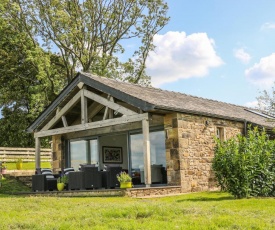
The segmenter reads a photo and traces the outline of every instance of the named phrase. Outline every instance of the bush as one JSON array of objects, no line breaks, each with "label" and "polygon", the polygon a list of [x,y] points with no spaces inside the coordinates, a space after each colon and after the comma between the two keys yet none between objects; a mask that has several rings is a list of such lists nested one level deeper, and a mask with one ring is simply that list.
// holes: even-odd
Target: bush
[{"label": "bush", "polygon": [[265,131],[260,131],[256,128],[252,129],[249,129],[246,137],[241,135],[224,142],[216,139],[216,143],[215,154],[212,165],[216,178],[221,189],[229,192],[237,198],[240,198],[252,196],[275,196],[275,143],[273,140],[269,140],[268,136]]}]

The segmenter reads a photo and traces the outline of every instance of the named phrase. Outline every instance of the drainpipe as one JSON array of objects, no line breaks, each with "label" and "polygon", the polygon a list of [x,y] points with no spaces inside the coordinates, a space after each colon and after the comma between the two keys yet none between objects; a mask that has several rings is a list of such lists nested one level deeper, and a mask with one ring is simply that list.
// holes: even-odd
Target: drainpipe
[{"label": "drainpipe", "polygon": [[247,134],[247,120],[244,120],[244,136],[248,135]]}]

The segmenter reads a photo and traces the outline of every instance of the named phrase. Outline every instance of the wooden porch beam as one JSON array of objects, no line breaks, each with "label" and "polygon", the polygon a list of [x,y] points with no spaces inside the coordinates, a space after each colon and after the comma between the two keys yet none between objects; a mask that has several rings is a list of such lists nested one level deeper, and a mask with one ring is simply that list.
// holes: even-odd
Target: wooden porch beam
[{"label": "wooden porch beam", "polygon": [[68,124],[65,116],[60,117],[62,118],[63,125],[64,127],[68,127]]},{"label": "wooden porch beam", "polygon": [[119,118],[109,119],[104,121],[100,121],[83,124],[71,126],[63,128],[59,128],[50,130],[39,131],[39,132],[34,133],[34,137],[42,137],[68,133],[75,132],[92,129],[99,128],[116,125],[134,122],[139,121],[146,119],[148,120],[148,113],[143,113],[145,114],[138,114],[120,117]]},{"label": "wooden porch beam", "polygon": [[144,180],[146,187],[150,187],[151,185],[151,171],[150,154],[150,146],[149,129],[149,119],[143,119],[142,122],[143,141],[143,145],[144,161]]},{"label": "wooden porch beam", "polygon": [[84,124],[88,122],[88,112],[87,103],[87,99],[84,95],[84,89],[82,89],[81,92],[81,124]]},{"label": "wooden porch beam", "polygon": [[35,167],[36,169],[41,168],[40,153],[40,139],[39,137],[35,137]]},{"label": "wooden porch beam", "polygon": [[42,131],[48,130],[53,127],[64,114],[78,102],[81,96],[81,91],[79,91],[63,108],[55,115],[56,116],[52,118],[41,130]]},{"label": "wooden porch beam", "polygon": [[113,102],[112,101],[98,95],[90,91],[86,90],[84,90],[84,95],[89,98],[113,110],[125,115],[132,115],[137,114],[137,113]]}]

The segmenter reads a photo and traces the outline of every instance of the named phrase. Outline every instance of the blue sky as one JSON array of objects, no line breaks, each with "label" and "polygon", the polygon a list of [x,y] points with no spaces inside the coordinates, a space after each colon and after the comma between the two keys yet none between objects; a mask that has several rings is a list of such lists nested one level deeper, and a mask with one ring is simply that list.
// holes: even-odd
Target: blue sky
[{"label": "blue sky", "polygon": [[275,79],[275,0],[265,0],[260,1],[252,0],[196,0],[192,1],[182,0],[167,0],[169,8],[170,23],[154,37],[154,44],[158,47],[150,56],[147,62],[147,73],[152,76],[153,86],[165,89],[240,105],[252,106],[256,104],[256,98],[262,90],[270,90]]}]

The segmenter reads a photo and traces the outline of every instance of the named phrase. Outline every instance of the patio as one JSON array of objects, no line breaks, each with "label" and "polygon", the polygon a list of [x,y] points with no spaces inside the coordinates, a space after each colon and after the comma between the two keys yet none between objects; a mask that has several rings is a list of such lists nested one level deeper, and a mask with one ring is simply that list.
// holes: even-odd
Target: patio
[{"label": "patio", "polygon": [[154,185],[149,188],[144,187],[146,186],[141,186],[128,189],[122,189],[118,188],[110,189],[103,189],[105,188],[90,190],[76,190],[50,191],[28,192],[22,192],[15,194],[17,195],[32,196],[36,196],[59,197],[102,197],[121,196],[121,197],[125,196],[138,198],[141,197],[152,197],[165,196],[176,195],[181,193],[181,187],[179,186]]}]

